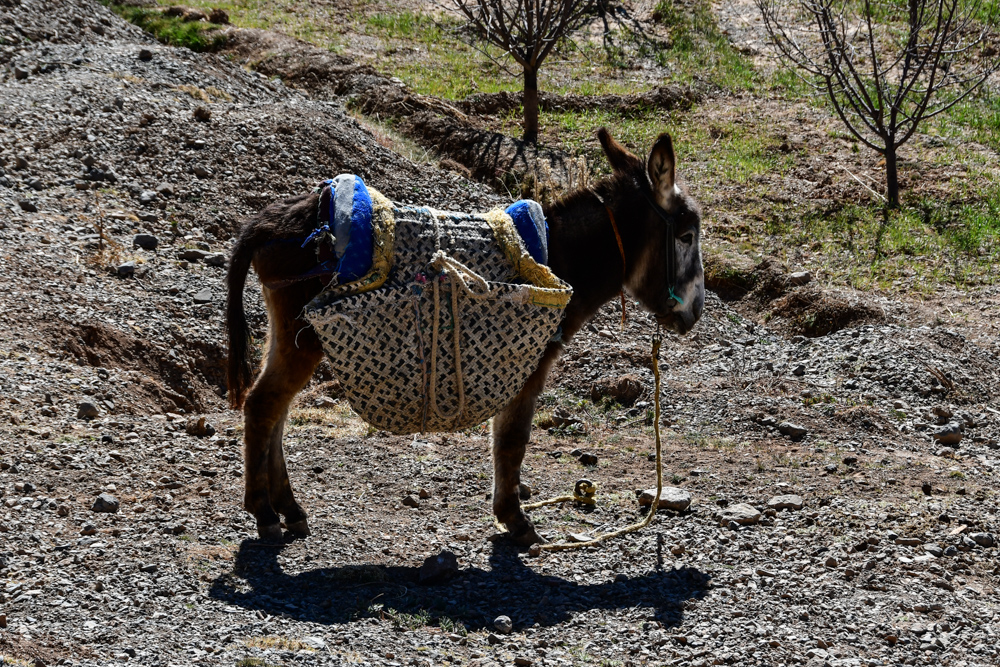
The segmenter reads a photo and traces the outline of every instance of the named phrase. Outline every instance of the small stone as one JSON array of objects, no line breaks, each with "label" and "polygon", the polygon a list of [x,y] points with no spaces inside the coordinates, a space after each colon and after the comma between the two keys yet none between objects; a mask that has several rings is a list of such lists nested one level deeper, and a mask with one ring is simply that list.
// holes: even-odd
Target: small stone
[{"label": "small stone", "polygon": [[530,667],[533,663],[531,659],[524,657],[514,657],[514,664],[518,667]]},{"label": "small stone", "polygon": [[588,452],[584,452],[580,454],[578,461],[583,465],[588,466],[596,466],[598,463],[598,458],[595,454]]},{"label": "small stone", "polygon": [[407,507],[418,508],[420,504],[417,498],[412,495],[408,495],[402,500],[402,504]]},{"label": "small stone", "polygon": [[529,548],[529,556],[536,557],[540,556],[542,552],[541,545],[536,543],[537,544],[532,544]]},{"label": "small stone", "polygon": [[138,247],[150,251],[155,250],[158,246],[158,239],[155,235],[144,233],[139,233],[134,236],[133,241],[133,247]]},{"label": "small stone", "polygon": [[136,269],[136,263],[133,261],[129,261],[121,264],[116,268],[117,276],[124,278],[133,277]]},{"label": "small stone", "polygon": [[92,524],[86,524],[81,527],[80,534],[84,536],[89,536],[93,535],[97,533],[97,528]]},{"label": "small stone", "polygon": [[210,122],[212,115],[211,111],[207,107],[199,106],[194,109],[193,113],[193,117],[197,120],[203,122]]},{"label": "small stone", "polygon": [[195,304],[206,304],[212,302],[212,293],[210,289],[203,289],[198,292],[193,296],[193,300]]},{"label": "small stone", "polygon": [[430,492],[423,488],[421,488],[418,493],[419,498],[422,499],[429,499],[431,496]]},{"label": "small stone", "polygon": [[91,511],[102,513],[114,513],[118,512],[120,505],[119,501],[115,497],[108,493],[102,493],[97,497]]},{"label": "small stone", "polygon": [[778,431],[794,440],[802,438],[808,433],[807,429],[799,425],[789,422],[784,422],[778,425]]},{"label": "small stone", "polygon": [[202,260],[209,256],[212,253],[199,249],[192,249],[190,248],[181,250],[178,254],[179,259],[190,261],[197,261]]},{"label": "small stone", "polygon": [[199,178],[208,178],[212,176],[213,172],[208,168],[202,165],[195,165],[192,169],[193,173]]},{"label": "small stone", "polygon": [[94,403],[87,401],[83,401],[78,404],[78,408],[77,419],[92,419],[98,417],[100,413],[98,408]]},{"label": "small stone", "polygon": [[799,377],[804,376],[806,372],[806,367],[802,364],[797,364],[792,370],[792,374]]},{"label": "small stone", "polygon": [[458,573],[459,569],[457,558],[454,553],[443,549],[439,554],[430,556],[423,562],[418,571],[418,581],[422,584],[435,584],[442,583],[454,577]]},{"label": "small stone", "polygon": [[30,164],[28,160],[22,156],[15,156],[15,169],[20,170],[29,168]]},{"label": "small stone", "polygon": [[673,556],[682,556],[685,552],[685,547],[679,544],[675,544],[670,547],[670,551]]},{"label": "small stone", "polygon": [[921,539],[913,537],[896,537],[893,542],[898,545],[905,546],[914,547],[919,546],[924,543]]},{"label": "small stone", "polygon": [[808,271],[791,272],[788,276],[788,282],[794,286],[800,286],[808,284],[812,279],[812,274]]},{"label": "small stone", "polygon": [[162,182],[156,186],[155,190],[159,195],[167,197],[172,197],[174,194],[174,190],[173,185],[167,182]]},{"label": "small stone", "polygon": [[834,464],[830,463],[832,464],[827,464],[824,468],[824,470],[828,473],[832,474],[837,472],[838,468],[837,464]]},{"label": "small stone", "polygon": [[22,80],[26,79],[29,75],[28,71],[20,67],[14,67],[14,74],[16,80]]},{"label": "small stone", "polygon": [[148,206],[154,203],[158,198],[158,193],[154,191],[150,190],[145,190],[140,192],[139,199],[139,203],[145,206]]},{"label": "small stone", "polygon": [[7,615],[5,614],[0,614],[0,629],[6,629],[8,624],[7,621]]},{"label": "small stone", "polygon": [[224,267],[226,264],[226,255],[221,253],[214,253],[206,256],[204,259],[205,264],[210,266],[219,267]]},{"label": "small stone", "polygon": [[744,503],[732,505],[720,511],[717,516],[721,525],[727,526],[732,522],[741,525],[752,525],[758,523],[761,518],[761,514],[751,505]]},{"label": "small stone", "polygon": [[845,456],[842,460],[845,465],[852,466],[856,465],[859,459],[855,456]]},{"label": "small stone", "polygon": [[944,447],[936,450],[935,455],[940,457],[949,458],[955,458],[956,454],[956,450],[950,447]]},{"label": "small stone", "polygon": [[804,501],[802,497],[797,495],[782,495],[773,497],[767,503],[768,507],[775,510],[801,510],[804,505]]},{"label": "small stone", "polygon": [[831,568],[835,568],[838,566],[838,562],[836,558],[832,556],[829,556],[824,563],[826,567]]},{"label": "small stone", "polygon": [[932,412],[935,416],[944,418],[945,419],[950,419],[954,414],[952,409],[946,406],[935,406],[932,410]]},{"label": "small stone", "polygon": [[144,48],[139,51],[138,57],[140,61],[147,62],[152,60],[153,54],[151,50]]},{"label": "small stone", "polygon": [[32,201],[24,199],[19,199],[17,202],[19,207],[25,212],[33,213],[38,211],[37,207]]},{"label": "small stone", "polygon": [[322,638],[314,636],[307,636],[302,639],[302,642],[312,649],[316,651],[323,651],[326,647],[326,643]]},{"label": "small stone", "polygon": [[959,424],[951,422],[931,432],[931,436],[938,442],[944,445],[956,445],[961,441],[963,436]]},{"label": "small stone", "polygon": [[488,643],[491,645],[497,645],[503,643],[503,639],[495,633],[490,633],[487,638]]},{"label": "small stone", "polygon": [[511,619],[507,616],[501,615],[494,620],[494,626],[497,631],[503,634],[511,634],[513,627]]},{"label": "small stone", "polygon": [[923,482],[921,488],[923,494],[929,496],[932,494],[932,485],[928,482]]},{"label": "small stone", "polygon": [[[691,503],[692,497],[688,491],[674,487],[662,487],[661,494],[657,508],[678,512],[682,512],[688,509]],[[640,506],[647,507],[651,505],[656,495],[656,488],[643,490],[637,499]]]},{"label": "small stone", "polygon": [[941,588],[950,592],[952,592],[955,590],[953,585],[945,579],[936,579],[931,581],[931,585]]}]

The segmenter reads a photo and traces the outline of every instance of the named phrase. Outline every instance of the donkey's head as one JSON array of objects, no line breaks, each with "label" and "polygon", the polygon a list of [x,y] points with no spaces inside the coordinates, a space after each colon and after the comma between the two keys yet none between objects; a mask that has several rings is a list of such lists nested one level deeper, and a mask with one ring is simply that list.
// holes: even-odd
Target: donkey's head
[{"label": "donkey's head", "polygon": [[629,268],[625,287],[665,327],[682,334],[690,331],[701,316],[704,304],[704,278],[700,248],[701,215],[698,206],[675,180],[675,155],[670,134],[661,134],[653,145],[645,164],[612,138],[604,127],[597,134],[614,173],[628,189],[632,185],[636,191],[627,195],[632,201],[620,210],[630,215],[634,241],[639,246],[631,252],[634,266]]}]

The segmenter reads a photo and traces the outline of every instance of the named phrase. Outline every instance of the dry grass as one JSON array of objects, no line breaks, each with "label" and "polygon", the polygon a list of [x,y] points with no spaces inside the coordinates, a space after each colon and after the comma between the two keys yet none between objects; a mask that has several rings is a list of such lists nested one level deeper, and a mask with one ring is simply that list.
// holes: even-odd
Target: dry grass
[{"label": "dry grass", "polygon": [[305,650],[313,653],[316,650],[301,641],[279,636],[260,636],[258,637],[252,637],[244,641],[245,646],[254,648],[293,651]]}]

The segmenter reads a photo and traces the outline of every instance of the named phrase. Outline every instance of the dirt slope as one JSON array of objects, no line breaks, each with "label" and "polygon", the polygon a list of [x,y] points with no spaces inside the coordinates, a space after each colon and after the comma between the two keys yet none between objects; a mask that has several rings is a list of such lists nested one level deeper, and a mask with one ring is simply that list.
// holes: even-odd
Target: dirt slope
[{"label": "dirt slope", "polygon": [[[413,439],[372,432],[335,398],[332,377],[320,375],[298,403],[285,437],[293,483],[309,513],[315,536],[279,547],[259,544],[241,504],[240,418],[223,408],[221,307],[224,256],[240,220],[278,197],[301,192],[340,172],[356,172],[392,198],[476,210],[501,202],[491,191],[449,172],[411,163],[383,147],[334,101],[321,102],[219,57],[160,47],[91,1],[8,2],[0,19],[0,284],[0,578],[0,655],[38,664],[108,665],[365,664],[584,665],[588,664],[775,665],[997,664],[998,602],[998,343],[984,315],[941,325],[942,313],[866,295],[791,284],[790,268],[767,262],[714,293],[693,336],[668,339],[663,351],[666,482],[692,496],[689,510],[661,515],[648,531],[584,553],[532,557],[497,538],[488,514],[490,479],[487,429]],[[624,333],[613,304],[571,344],[543,399],[524,471],[536,498],[565,492],[582,476],[600,485],[598,507],[557,507],[534,513],[549,538],[619,526],[640,516],[634,493],[653,480],[647,317],[632,303]],[[1000,292],[954,296],[989,311],[1000,306]],[[420,566],[445,549],[458,565],[432,573]],[[622,405],[605,399],[609,386],[639,387]],[[742,503],[750,504],[744,526],[723,513]],[[133,246],[138,233],[156,236],[155,251]],[[572,453],[578,449],[597,455],[597,466],[583,466]],[[929,434],[938,431],[961,442],[947,449]],[[264,315],[251,297],[251,318],[260,332]],[[77,416],[81,403],[90,403],[97,417]],[[201,414],[213,428],[195,428]]]}]

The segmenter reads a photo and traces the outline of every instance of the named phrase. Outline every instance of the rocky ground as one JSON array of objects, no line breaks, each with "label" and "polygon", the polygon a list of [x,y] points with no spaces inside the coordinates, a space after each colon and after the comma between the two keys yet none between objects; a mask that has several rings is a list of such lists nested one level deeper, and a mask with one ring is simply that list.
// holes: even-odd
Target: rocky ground
[{"label": "rocky ground", "polygon": [[[225,256],[241,220],[276,198],[303,191],[338,172],[356,172],[393,199],[483,210],[505,199],[449,171],[412,163],[385,148],[334,100],[320,101],[221,57],[162,47],[94,2],[3,0],[0,27],[0,310],[0,657],[15,664],[282,665],[299,664],[476,665],[779,665],[998,664],[1000,414],[997,327],[1000,291],[994,287],[920,303],[834,290],[777,262],[764,261],[733,284],[716,284],[694,334],[668,338],[661,356],[664,387],[665,480],[675,504],[644,531],[583,552],[533,555],[499,539],[489,514],[490,467],[486,426],[458,434],[403,438],[372,431],[338,399],[335,379],[322,369],[294,409],[285,442],[293,483],[309,514],[314,536],[276,547],[255,540],[253,519],[241,510],[240,418],[224,408],[221,313]],[[524,476],[535,499],[565,493],[582,477],[598,483],[597,507],[559,505],[532,512],[549,539],[601,532],[641,517],[635,493],[654,484],[648,318],[632,303],[624,332],[613,304],[571,344],[542,401]],[[251,320],[260,332],[264,313],[251,297]]]}]

